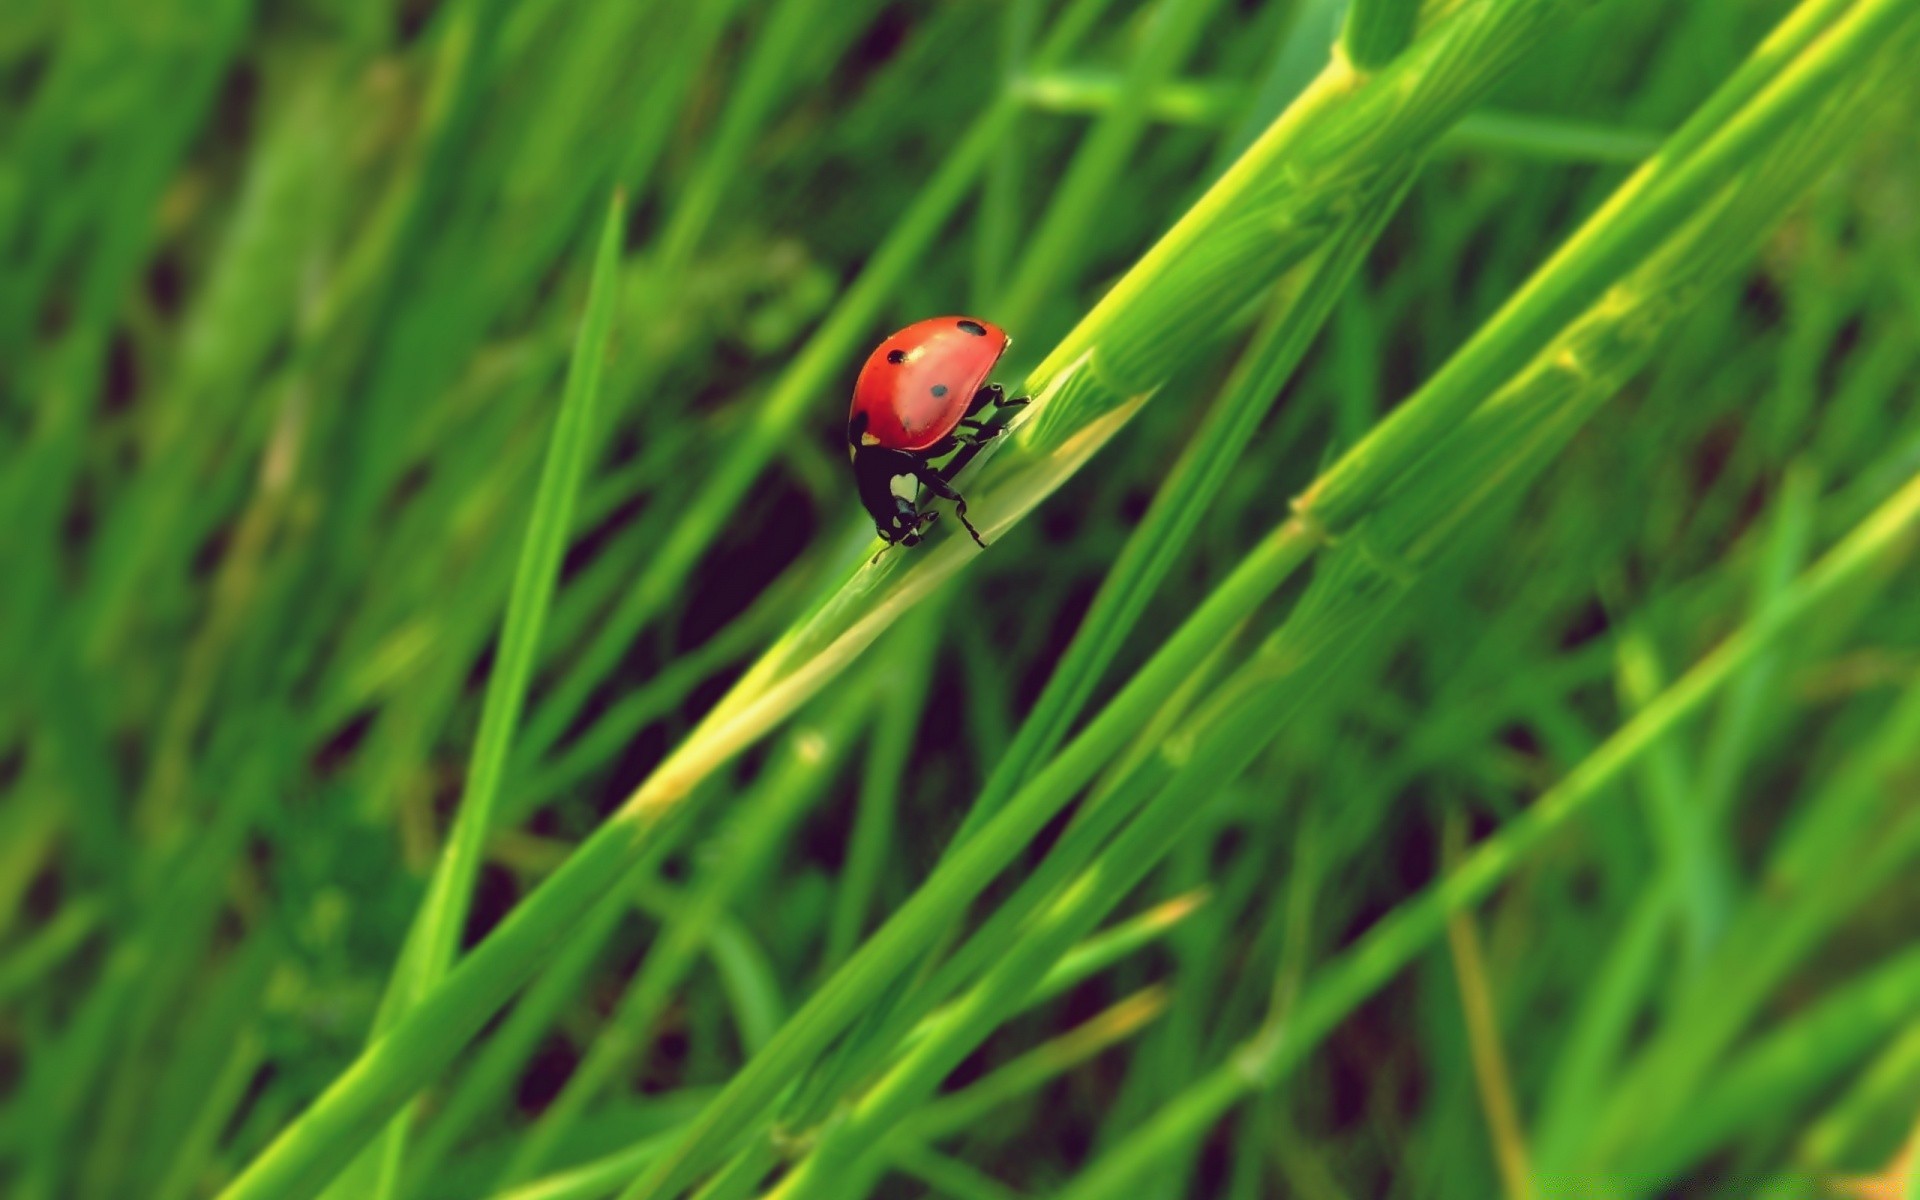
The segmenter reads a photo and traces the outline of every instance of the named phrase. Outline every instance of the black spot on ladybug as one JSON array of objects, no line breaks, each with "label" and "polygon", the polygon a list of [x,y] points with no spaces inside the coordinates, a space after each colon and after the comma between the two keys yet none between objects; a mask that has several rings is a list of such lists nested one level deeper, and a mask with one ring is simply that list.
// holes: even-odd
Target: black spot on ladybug
[{"label": "black spot on ladybug", "polygon": [[849,421],[848,430],[848,441],[850,445],[858,445],[863,434],[867,431],[869,424],[869,416],[865,411],[855,413]]},{"label": "black spot on ladybug", "polygon": [[984,337],[986,333],[984,326],[977,322],[967,319],[963,319],[957,322],[959,328],[963,331],[974,336]]},{"label": "black spot on ladybug", "polygon": [[886,356],[888,363],[899,364],[905,361],[907,356],[904,350],[899,349],[895,349],[888,352]]},{"label": "black spot on ladybug", "polygon": [[943,384],[937,384],[932,386],[931,393],[936,398],[944,397],[948,392],[948,388]]}]

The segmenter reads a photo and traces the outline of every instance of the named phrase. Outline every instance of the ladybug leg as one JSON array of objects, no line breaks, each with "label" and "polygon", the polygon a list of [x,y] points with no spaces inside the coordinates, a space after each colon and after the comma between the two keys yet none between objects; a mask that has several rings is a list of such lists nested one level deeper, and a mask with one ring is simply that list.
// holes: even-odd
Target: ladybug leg
[{"label": "ladybug leg", "polygon": [[965,417],[972,417],[989,407],[997,409],[1010,409],[1022,407],[1029,403],[1029,397],[1017,397],[1008,399],[1000,385],[990,383],[978,390],[970,402]]},{"label": "ladybug leg", "polygon": [[978,545],[984,549],[986,545],[979,532],[968,519],[965,500],[940,472],[930,466],[924,466],[915,473],[922,485],[934,495],[953,503],[956,516]]}]

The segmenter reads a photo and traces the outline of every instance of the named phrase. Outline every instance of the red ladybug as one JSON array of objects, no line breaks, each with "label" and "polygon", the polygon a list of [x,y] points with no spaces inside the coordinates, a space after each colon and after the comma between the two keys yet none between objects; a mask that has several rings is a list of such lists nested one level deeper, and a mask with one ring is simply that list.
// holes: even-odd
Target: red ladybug
[{"label": "red ladybug", "polygon": [[[1003,433],[1003,423],[975,418],[990,406],[996,414],[1028,404],[1027,398],[1006,399],[1001,388],[986,381],[1010,340],[1001,328],[972,317],[952,316],[922,320],[889,336],[869,356],[855,385],[846,436],[860,498],[874,519],[880,537],[890,544],[916,545],[938,513],[919,506],[920,489],[955,503],[955,513],[978,544],[986,545],[967,518],[965,501],[950,482],[985,442]],[[935,468],[933,461],[954,453],[945,467]]]}]

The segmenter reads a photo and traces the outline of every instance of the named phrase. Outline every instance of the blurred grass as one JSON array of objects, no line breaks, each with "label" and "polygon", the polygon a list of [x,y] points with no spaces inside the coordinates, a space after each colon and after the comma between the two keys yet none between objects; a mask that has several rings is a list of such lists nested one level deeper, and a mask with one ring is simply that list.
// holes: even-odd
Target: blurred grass
[{"label": "blurred grass", "polygon": [[[895,2],[151,4],[100,11],[29,0],[0,17],[0,880],[0,1193],[22,1197],[376,1194],[348,1165],[386,1122],[384,1195],[810,1195],[1823,1195],[1903,1171],[1919,1125],[1920,623],[1910,551],[1920,453],[1920,178],[1911,152],[1920,7],[1907,0],[1604,0]],[[869,344],[914,317],[971,308],[1013,329],[1006,372],[1041,399],[966,486],[992,550],[949,537],[873,566],[837,442],[847,386]]]}]

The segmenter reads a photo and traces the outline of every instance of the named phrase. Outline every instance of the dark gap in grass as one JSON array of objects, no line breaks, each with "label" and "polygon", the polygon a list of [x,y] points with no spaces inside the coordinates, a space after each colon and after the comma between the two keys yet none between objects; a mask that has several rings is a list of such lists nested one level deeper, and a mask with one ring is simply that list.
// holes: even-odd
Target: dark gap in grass
[{"label": "dark gap in grass", "polygon": [[562,1034],[550,1032],[542,1038],[517,1082],[514,1095],[515,1108],[529,1118],[537,1118],[554,1101],[579,1063],[581,1056],[571,1039]]},{"label": "dark gap in grass", "polygon": [[0,793],[6,793],[16,786],[24,773],[28,755],[28,744],[23,734],[18,740],[10,744],[0,744]]},{"label": "dark gap in grass", "polygon": [[894,58],[906,41],[914,25],[913,9],[907,3],[887,3],[871,18],[864,30],[855,37],[839,67],[827,77],[836,100],[848,101],[864,88],[876,71]]},{"label": "dark gap in grass", "polygon": [[601,476],[612,473],[634,461],[642,450],[645,434],[638,423],[626,420],[609,430],[603,437],[603,448],[600,452],[598,466],[592,475]]},{"label": "dark gap in grass", "polygon": [[857,809],[858,783],[844,768],[827,791],[825,801],[814,805],[799,824],[792,839],[795,850],[795,858],[799,863],[816,868],[830,877],[836,877],[843,869]]},{"label": "dark gap in grass", "polygon": [[[254,117],[258,108],[262,89],[260,70],[256,60],[237,55],[220,84],[220,98],[209,110],[210,122],[204,135],[206,146],[226,148],[238,162],[252,147]],[[236,189],[222,188],[223,193],[232,194]]]},{"label": "dark gap in grass", "polygon": [[1515,721],[1502,727],[1495,733],[1495,741],[1521,757],[1534,762],[1540,761],[1544,752],[1544,747],[1530,726]]},{"label": "dark gap in grass", "polygon": [[[1047,621],[1045,636],[1039,642],[1034,655],[1027,658],[1027,667],[1015,676],[1015,694],[1011,699],[1013,710],[1023,715],[1031,711],[1085,618],[1098,590],[1097,580],[1084,573],[1078,573],[1060,591]],[[1044,525],[1049,509],[1043,508],[1040,514]]]},{"label": "dark gap in grass", "polygon": [[45,344],[58,343],[68,331],[72,320],[72,282],[77,273],[73,264],[69,263],[48,281],[40,308],[34,315],[34,337]]},{"label": "dark gap in grass", "polygon": [[1239,1116],[1237,1112],[1230,1112],[1215,1123],[1202,1138],[1196,1151],[1193,1169],[1193,1180],[1199,1197],[1224,1197],[1233,1178]]},{"label": "dark gap in grass", "polygon": [[1320,1056],[1324,1066],[1325,1082],[1311,1111],[1319,1120],[1319,1132],[1336,1136],[1349,1134],[1380,1135],[1383,1113],[1403,1114],[1416,1113],[1425,1081],[1418,1062],[1412,1058],[1418,1046],[1405,1033],[1417,1020],[1417,985],[1405,974],[1358,1007],[1329,1037]]},{"label": "dark gap in grass", "polygon": [[732,529],[692,579],[676,643],[684,649],[703,643],[749,608],[753,600],[795,561],[812,540],[817,526],[808,492],[783,475],[767,481],[757,501],[750,501],[753,524]]},{"label": "dark gap in grass", "polygon": [[499,621],[491,621],[492,629],[469,666],[463,682],[463,690],[470,696],[483,696],[487,681],[494,667],[499,647]]},{"label": "dark gap in grass", "polygon": [[1019,872],[1021,878],[1040,865],[1051,852],[1084,802],[1083,798],[1072,802],[1040,829],[1029,846],[1026,857],[1027,869]]},{"label": "dark gap in grass", "polygon": [[463,948],[470,948],[477,944],[503,920],[518,901],[521,889],[517,877],[510,869],[496,862],[486,862],[480,868],[463,936]]},{"label": "dark gap in grass", "polygon": [[627,210],[622,235],[623,253],[628,256],[641,252],[657,240],[665,218],[664,199],[652,189],[632,199]]},{"label": "dark gap in grass", "polygon": [[979,1081],[1004,1057],[995,1043],[1007,1039],[1003,1028],[989,1036],[964,1057],[947,1075],[940,1086],[939,1092],[943,1094],[959,1091]]},{"label": "dark gap in grass", "polygon": [[[1750,1145],[1742,1148],[1725,1148],[1702,1158],[1689,1170],[1683,1172],[1657,1193],[1661,1200],[1675,1200],[1733,1192],[1758,1195],[1765,1177],[1754,1162],[1742,1162],[1742,1149],[1750,1156],[1754,1148]],[[1774,1146],[1789,1146],[1794,1143],[1791,1135],[1767,1140]],[[1834,1186],[1812,1193],[1843,1196],[1849,1193]],[[1815,1108],[1810,1096],[1807,1101],[1808,1111],[1824,1111],[1824,1107]],[[1855,1195],[1871,1197],[1876,1193],[1863,1190]]]},{"label": "dark gap in grass", "polygon": [[1856,309],[1848,315],[1835,330],[1822,358],[1816,374],[1815,394],[1825,397],[1834,395],[1840,390],[1847,366],[1860,347],[1865,331],[1865,317]]},{"label": "dark gap in grass", "polygon": [[1589,596],[1582,601],[1577,609],[1569,615],[1561,627],[1556,643],[1561,652],[1571,651],[1610,634],[1612,629],[1608,613],[1597,597]]},{"label": "dark gap in grass", "polygon": [[145,291],[157,314],[164,319],[173,320],[181,315],[187,290],[186,271],[180,260],[178,249],[170,244],[159,248],[147,264],[144,275]]},{"label": "dark gap in grass", "polygon": [[1208,847],[1210,874],[1216,878],[1225,873],[1244,847],[1247,839],[1243,828],[1234,824],[1224,824],[1218,830]]},{"label": "dark gap in grass", "polygon": [[311,753],[309,759],[309,770],[318,780],[326,780],[346,770],[351,764],[356,753],[372,729],[379,715],[379,708],[369,707],[350,716],[332,733],[326,736]]},{"label": "dark gap in grass", "polygon": [[693,876],[693,866],[685,849],[681,849],[664,857],[656,871],[660,879],[674,885],[685,886]]},{"label": "dark gap in grass", "polygon": [[0,1097],[10,1101],[15,1097],[24,1078],[25,1056],[23,1043],[10,1021],[9,1027],[0,1027]]},{"label": "dark gap in grass", "polygon": [[234,522],[228,521],[221,523],[208,531],[193,551],[189,563],[189,578],[203,584],[210,583],[224,560],[234,532]]},{"label": "dark gap in grass", "polygon": [[240,860],[244,868],[252,874],[262,891],[268,890],[275,877],[280,855],[278,844],[268,832],[256,829],[249,832],[243,840],[240,853]]},{"label": "dark gap in grass", "polygon": [[719,669],[712,675],[695,686],[690,692],[682,711],[691,714],[703,714],[712,710],[745,672],[749,663],[745,661],[736,661]]},{"label": "dark gap in grass", "polygon": [[390,517],[396,517],[424,491],[433,478],[433,464],[431,460],[423,459],[405,466],[390,487],[384,507]]},{"label": "dark gap in grass", "polygon": [[33,923],[42,923],[55,917],[65,901],[66,892],[64,877],[57,859],[50,859],[36,872],[23,892],[19,903],[20,911]]},{"label": "dark gap in grass", "polygon": [[[614,1013],[622,997],[660,936],[660,926],[651,919],[631,912],[623,918],[615,935],[599,957],[599,966],[585,986],[585,993],[580,1002],[596,1023],[602,1023]],[[684,864],[682,859],[673,864],[678,871]]]},{"label": "dark gap in grass", "polygon": [[140,392],[141,372],[134,343],[129,331],[123,326],[115,329],[109,342],[101,380],[100,411],[103,417],[120,416],[130,410]]},{"label": "dark gap in grass", "polygon": [[[1084,1121],[1063,1120],[1059,1121],[1043,1120],[1040,1124],[1035,1139],[1051,1150],[1051,1158],[1062,1170],[1063,1177],[1079,1171],[1093,1159],[1096,1144],[1095,1131]],[[1026,1171],[1013,1171],[1013,1178],[1020,1178]]]},{"label": "dark gap in grass", "polygon": [[1355,864],[1356,884],[1362,890],[1328,950],[1338,950],[1354,943],[1400,902],[1425,887],[1433,879],[1438,858],[1438,843],[1429,815],[1424,809],[1426,790],[1417,784],[1414,792],[1397,797],[1391,808],[1404,814],[1404,819],[1377,827],[1369,840],[1364,862]]},{"label": "dark gap in grass", "polygon": [[1124,488],[1117,501],[1117,514],[1120,520],[1128,525],[1136,525],[1145,517],[1151,506],[1155,493],[1154,488],[1143,483],[1138,485]]},{"label": "dark gap in grass", "polygon": [[[592,804],[593,812],[602,817],[610,815],[651,772],[671,748],[673,743],[671,731],[665,722],[652,722],[629,739],[615,758],[603,784],[599,788]],[[584,718],[603,710],[608,702],[603,696],[589,703],[583,715],[583,728],[592,722]]]},{"label": "dark gap in grass", "polygon": [[15,106],[15,111],[24,112],[32,104],[53,60],[55,43],[50,39],[44,42],[13,50],[20,55],[0,71],[0,95],[4,95]]},{"label": "dark gap in grass", "polygon": [[61,538],[71,565],[77,572],[77,561],[92,541],[97,528],[99,515],[99,485],[92,472],[88,471],[79,476],[63,513],[61,524]]},{"label": "dark gap in grass", "polygon": [[600,522],[577,535],[566,548],[560,569],[559,586],[564,587],[588,567],[617,540],[648,506],[648,497],[636,495],[623,500]]},{"label": "dark gap in grass", "polygon": [[1740,294],[1741,310],[1761,333],[1778,329],[1786,319],[1787,305],[1778,285],[1768,272],[1756,269],[1745,277]]},{"label": "dark gap in grass", "polygon": [[666,1094],[687,1085],[686,1070],[692,1049],[683,1004],[676,1003],[667,1008],[653,1037],[646,1041],[647,1052],[641,1060],[633,1077],[633,1090],[644,1096]]},{"label": "dark gap in grass", "polygon": [[394,20],[395,49],[403,48],[420,39],[441,11],[441,0],[399,0]]},{"label": "dark gap in grass", "polygon": [[1714,422],[1690,449],[1688,456],[1689,476],[1694,496],[1701,497],[1709,493],[1733,458],[1740,442],[1741,427],[1729,418]]},{"label": "dark gap in grass", "polygon": [[254,1071],[222,1127],[219,1139],[219,1145],[229,1146],[238,1135],[245,1131],[264,1098],[274,1091],[275,1085],[281,1081],[282,1072],[273,1059],[269,1058]]},{"label": "dark gap in grass", "polygon": [[246,919],[242,913],[230,905],[223,905],[215,914],[208,946],[210,953],[231,953],[239,951],[245,943],[248,927]]},{"label": "dark gap in grass", "polygon": [[1591,861],[1583,861],[1564,873],[1564,882],[1567,899],[1578,908],[1589,909],[1601,903],[1605,890],[1599,866]]}]

